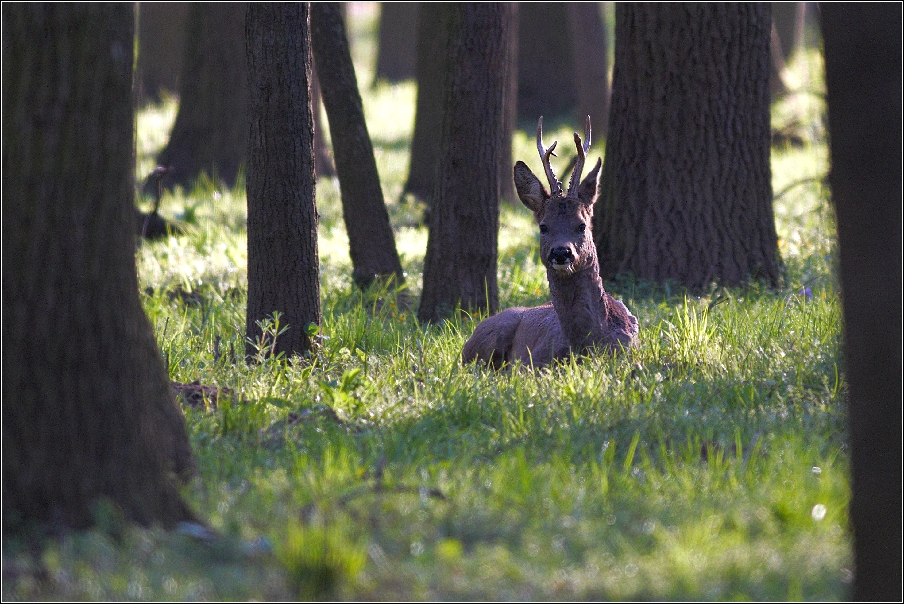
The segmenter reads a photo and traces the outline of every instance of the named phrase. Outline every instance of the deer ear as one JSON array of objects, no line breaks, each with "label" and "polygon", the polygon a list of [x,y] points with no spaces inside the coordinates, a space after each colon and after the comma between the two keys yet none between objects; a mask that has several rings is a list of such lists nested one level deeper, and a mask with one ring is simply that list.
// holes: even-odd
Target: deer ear
[{"label": "deer ear", "polygon": [[541,207],[542,204],[549,196],[545,189],[539,180],[523,161],[518,161],[514,167],[514,182],[517,193],[523,204],[529,208],[532,212],[537,213]]},{"label": "deer ear", "polygon": [[598,183],[602,162],[599,158],[597,163],[593,169],[587,175],[580,184],[578,190],[578,197],[581,202],[586,205],[591,206],[596,202],[598,195]]}]

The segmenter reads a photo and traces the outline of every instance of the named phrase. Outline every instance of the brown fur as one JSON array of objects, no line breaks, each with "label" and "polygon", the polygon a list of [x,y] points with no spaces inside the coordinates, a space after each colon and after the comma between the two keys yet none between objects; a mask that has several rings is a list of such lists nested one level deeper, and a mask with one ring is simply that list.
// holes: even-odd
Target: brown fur
[{"label": "brown fur", "polygon": [[517,361],[537,367],[545,366],[572,353],[581,354],[597,347],[616,352],[637,344],[638,322],[627,308],[603,289],[592,232],[592,220],[601,160],[578,186],[585,151],[589,146],[589,118],[586,144],[582,149],[579,135],[574,134],[579,156],[568,192],[564,192],[548,165],[548,154],[540,141],[541,125],[538,125],[538,143],[553,193],[549,194],[527,165],[519,161],[514,168],[514,179],[519,198],[533,213],[541,231],[541,259],[546,267],[552,302],[532,308],[521,307],[509,308],[481,322],[463,348],[462,357],[465,364],[477,360],[498,368]]}]

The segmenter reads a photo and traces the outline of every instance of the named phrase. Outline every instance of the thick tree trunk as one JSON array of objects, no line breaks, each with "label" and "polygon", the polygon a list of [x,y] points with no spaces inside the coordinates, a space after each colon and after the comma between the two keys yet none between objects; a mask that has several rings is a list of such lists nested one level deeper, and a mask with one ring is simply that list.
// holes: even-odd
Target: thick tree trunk
[{"label": "thick tree trunk", "polygon": [[[246,162],[248,117],[248,88],[243,31],[246,3],[191,3],[189,7],[185,58],[181,76],[180,105],[169,141],[157,158],[157,165],[171,167],[163,182],[165,189],[179,185],[189,189],[203,172],[229,186],[234,186],[239,170]],[[146,191],[153,193],[148,182],[145,186]]]},{"label": "thick tree trunk", "polygon": [[22,4],[3,4],[3,440],[3,525],[14,530],[24,523],[50,523],[58,528],[90,526],[96,506],[105,501],[120,509],[127,519],[146,525],[157,523],[169,526],[193,516],[179,495],[173,472],[184,475],[194,467],[183,417],[173,398],[165,367],[139,299],[134,253],[132,80],[134,21],[132,4]]},{"label": "thick tree trunk", "polygon": [[494,312],[497,308],[497,288],[496,279],[500,153],[502,148],[504,100],[507,83],[505,56],[515,11],[509,3],[462,3],[453,6],[447,53],[450,67],[445,92],[445,104],[439,161],[424,270],[424,285],[418,315],[422,321],[435,321],[445,316],[458,305],[471,310],[485,309]]},{"label": "thick tree trunk", "polygon": [[311,5],[311,31],[313,50],[319,70],[319,78],[328,118],[337,172],[340,184],[344,220],[349,238],[354,280],[362,289],[378,278],[382,280],[390,278],[401,284],[404,278],[382,192],[372,146],[365,121],[363,109],[344,25],[339,10],[339,3],[319,2]]},{"label": "thick tree trunk", "polygon": [[161,102],[163,93],[177,94],[180,89],[180,77],[183,66],[187,18],[189,5],[185,3],[167,2],[139,2],[138,7],[138,55],[136,65],[136,94],[139,103]]},{"label": "thick tree trunk", "polygon": [[823,4],[822,9],[831,158],[830,184],[836,209],[843,308],[845,372],[848,385],[849,435],[851,448],[852,492],[850,515],[854,536],[855,576],[851,597],[859,601],[900,601],[902,596],[902,502],[901,479],[902,355],[901,338],[902,240],[901,123],[902,84],[901,5]]},{"label": "thick tree trunk", "polygon": [[416,53],[416,32],[420,2],[382,2],[379,27],[378,53],[377,57],[374,83],[380,80],[396,83],[415,77]]},{"label": "thick tree trunk", "polygon": [[[287,356],[304,355],[312,347],[306,328],[311,324],[320,325],[321,317],[313,145],[314,133],[310,94],[311,58],[308,3],[279,4],[252,3],[247,10],[246,35],[248,53],[250,134],[248,146],[247,200],[248,210],[248,298],[246,332],[250,341],[259,342],[262,336],[258,323],[279,311],[281,327],[288,326],[288,331],[277,339],[274,350]],[[257,351],[250,342],[245,350],[250,357]]]},{"label": "thick tree trunk", "polygon": [[770,169],[769,60],[770,18],[767,4],[618,4],[616,8],[616,47],[609,135],[594,225],[602,276],[607,279],[618,273],[632,273],[636,278],[657,281],[673,280],[690,288],[703,288],[714,282],[733,287],[757,278],[778,286],[781,272],[773,214]]},{"label": "thick tree trunk", "polygon": [[448,70],[448,58],[446,52],[449,22],[453,4],[437,2],[422,3],[418,17],[417,59],[416,63],[417,89],[416,114],[411,146],[409,174],[403,193],[412,195],[429,203],[434,190],[439,149],[438,143],[442,134],[442,116],[446,75]]}]

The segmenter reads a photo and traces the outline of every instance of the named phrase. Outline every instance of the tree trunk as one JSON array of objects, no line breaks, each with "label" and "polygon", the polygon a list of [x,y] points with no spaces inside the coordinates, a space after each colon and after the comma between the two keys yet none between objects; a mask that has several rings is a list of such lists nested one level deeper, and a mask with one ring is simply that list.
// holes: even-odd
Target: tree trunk
[{"label": "tree trunk", "polygon": [[603,279],[629,272],[637,278],[662,282],[670,279],[696,290],[715,282],[733,287],[758,278],[773,286],[779,285],[781,270],[773,215],[770,164],[769,63],[770,21],[768,4],[617,4],[616,9],[616,45],[609,133],[594,228]]},{"label": "tree trunk", "polygon": [[415,77],[416,52],[416,37],[412,34],[416,32],[420,2],[382,2],[379,26],[379,40],[374,83],[383,80],[394,83]]},{"label": "tree trunk", "polygon": [[180,88],[180,78],[184,54],[187,16],[189,5],[185,3],[167,2],[139,2],[138,7],[138,55],[136,65],[136,93],[139,104],[160,102],[164,93],[177,94]]},{"label": "tree trunk", "polygon": [[327,144],[324,132],[324,123],[321,114],[321,109],[322,97],[318,78],[316,74],[316,68],[312,62],[311,98],[315,137],[314,141],[315,157],[315,176],[318,178],[322,176],[331,177],[336,175],[335,167],[329,145]]},{"label": "tree trunk", "polygon": [[901,387],[902,374],[901,321],[902,257],[901,115],[902,91],[901,5],[822,4],[822,16],[829,118],[832,198],[836,208],[844,325],[844,352],[848,390],[849,441],[851,446],[852,493],[850,517],[854,535],[855,576],[851,598],[860,601],[900,601],[902,596]]},{"label": "tree trunk", "polygon": [[318,2],[311,5],[311,34],[331,135],[337,172],[340,184],[344,220],[349,238],[354,282],[364,288],[376,279],[393,279],[400,285],[404,278],[383,196],[371,142],[367,129],[348,42],[338,3]]},{"label": "tree trunk", "polygon": [[[314,134],[310,94],[311,58],[308,3],[277,4],[255,2],[249,6],[246,23],[246,40],[248,52],[250,135],[248,146],[247,200],[248,210],[248,298],[246,332],[251,342],[260,342],[263,334],[257,323],[281,312],[280,327],[288,326],[288,331],[277,338],[273,351],[287,355],[303,355],[311,349],[311,341],[307,333],[310,324],[320,325],[321,321],[313,144]],[[257,349],[250,341],[245,350],[250,357],[256,354]]]},{"label": "tree trunk", "polygon": [[[157,165],[172,167],[162,182],[167,189],[180,185],[189,189],[203,173],[231,187],[235,185],[237,176],[246,159],[248,128],[248,89],[243,31],[246,3],[193,3],[189,5],[185,57],[182,72],[179,109],[169,141],[157,158]],[[149,181],[144,189],[152,194]]]},{"label": "tree trunk", "polygon": [[447,53],[450,68],[444,93],[444,113],[439,162],[424,269],[424,286],[418,314],[421,321],[437,321],[459,305],[470,310],[484,309],[494,313],[497,308],[497,288],[496,279],[500,153],[502,148],[504,100],[507,81],[505,55],[515,11],[510,3],[463,3],[452,6]]},{"label": "tree trunk", "polygon": [[418,33],[416,70],[417,80],[417,96],[415,122],[411,146],[409,174],[403,193],[412,195],[428,203],[434,191],[439,150],[438,143],[442,134],[442,116],[446,74],[448,70],[448,58],[446,51],[450,16],[453,4],[437,2],[422,3],[418,17]]},{"label": "tree trunk", "polygon": [[[814,20],[812,13],[817,4],[813,2],[770,2],[772,13],[773,26],[772,35],[772,69],[770,75],[770,88],[773,100],[785,95],[790,92],[782,77],[786,65],[793,55],[805,47],[808,27],[808,22]],[[812,29],[816,29],[817,25],[813,25]]]},{"label": "tree trunk", "polygon": [[770,64],[769,87],[772,100],[776,100],[788,94],[789,91],[785,83],[783,74],[786,68],[786,60],[782,53],[782,49],[776,25],[773,23],[771,27],[770,56]]},{"label": "tree trunk", "polygon": [[518,117],[522,120],[535,122],[539,116],[545,116],[547,124],[558,118],[570,120],[576,106],[572,45],[571,35],[565,35],[569,26],[566,3],[540,2],[521,2],[519,13],[518,106]]},{"label": "tree trunk", "polygon": [[185,476],[194,468],[182,414],[175,402],[164,365],[139,298],[135,262],[132,73],[133,62],[134,16],[132,4],[22,4],[3,4],[3,202],[3,525],[15,531],[30,523],[50,523],[55,529],[88,527],[99,510],[117,508],[132,522],[169,525],[193,518],[177,489],[174,473]]},{"label": "tree trunk", "polygon": [[513,156],[513,138],[517,123],[518,74],[517,66],[518,58],[518,33],[519,21],[518,16],[520,3],[513,3],[513,11],[511,27],[506,50],[507,55],[506,59],[508,76],[505,92],[503,135],[502,148],[500,155],[499,175],[500,179],[500,200],[511,204],[520,203],[517,197],[511,172],[515,162]]},{"label": "tree trunk", "polygon": [[803,26],[805,6],[806,2],[770,2],[773,23],[777,40],[779,44],[778,50],[782,61],[788,61],[792,55],[803,43]]},{"label": "tree trunk", "polygon": [[608,105],[606,43],[599,3],[521,3],[519,14],[518,103],[518,118],[535,124],[538,117],[544,116],[547,125],[559,119],[571,122],[575,114],[581,123],[589,113],[594,123],[603,124]]},{"label": "tree trunk", "polygon": [[576,123],[583,124],[587,115],[591,116],[593,124],[598,124],[595,130],[596,137],[600,140],[606,139],[610,91],[608,79],[608,47],[601,8],[597,2],[571,2],[566,4],[567,15],[569,24],[570,39],[578,43],[571,43],[573,72],[572,76],[576,94]]}]

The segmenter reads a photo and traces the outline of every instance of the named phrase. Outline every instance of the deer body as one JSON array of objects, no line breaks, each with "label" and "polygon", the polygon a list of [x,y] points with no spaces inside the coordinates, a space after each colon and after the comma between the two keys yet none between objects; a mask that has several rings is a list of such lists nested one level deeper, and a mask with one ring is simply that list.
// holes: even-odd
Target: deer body
[{"label": "deer body", "polygon": [[462,357],[464,364],[476,360],[487,363],[495,368],[518,361],[538,367],[547,365],[572,353],[580,354],[596,347],[616,351],[637,345],[638,322],[622,303],[604,291],[592,234],[593,206],[597,198],[597,186],[601,164],[601,159],[582,182],[580,176],[590,143],[590,124],[588,116],[583,146],[579,135],[574,133],[578,157],[567,194],[563,191],[549,164],[556,142],[548,149],[542,145],[542,117],[538,125],[538,147],[552,192],[548,193],[524,162],[517,162],[514,168],[514,179],[519,198],[533,212],[540,229],[541,258],[546,268],[552,302],[532,308],[518,307],[507,309],[481,322],[464,347]]}]

